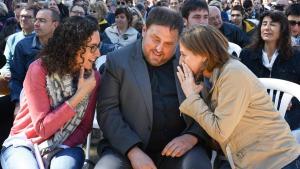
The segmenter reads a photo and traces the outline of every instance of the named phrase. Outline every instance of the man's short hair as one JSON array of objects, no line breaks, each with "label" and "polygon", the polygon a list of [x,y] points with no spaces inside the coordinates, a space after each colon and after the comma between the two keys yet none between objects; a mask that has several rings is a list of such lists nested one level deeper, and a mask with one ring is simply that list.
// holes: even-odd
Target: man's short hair
[{"label": "man's short hair", "polygon": [[240,11],[242,16],[244,16],[244,8],[240,5],[235,5],[237,6],[233,6],[231,9],[231,13],[233,11]]},{"label": "man's short hair", "polygon": [[33,11],[33,17],[35,18],[37,13],[41,8],[37,5],[32,5],[28,6],[24,9],[27,11]]},{"label": "man's short hair", "polygon": [[60,15],[56,10],[49,8],[44,8],[39,11],[46,10],[47,10],[51,12],[51,19],[54,21],[60,22],[61,20]]},{"label": "man's short hair", "polygon": [[220,1],[216,0],[211,0],[213,1],[210,1],[208,5],[210,6],[214,6],[217,7],[221,12],[222,10],[222,3]]},{"label": "man's short hair", "polygon": [[84,11],[84,15],[88,14],[87,13],[86,8],[84,6],[77,4],[73,5],[72,5],[69,10],[70,12],[74,9],[73,8],[77,6],[77,7],[81,7]]},{"label": "man's short hair", "polygon": [[171,30],[178,30],[178,32],[180,35],[182,31],[184,26],[183,19],[180,14],[176,11],[172,9],[170,9],[166,7],[154,7],[149,13],[148,18],[147,16],[146,25],[148,29],[151,25],[157,25],[166,26],[170,27]]},{"label": "man's short hair", "polygon": [[188,0],[184,2],[181,8],[181,13],[183,17],[187,19],[189,16],[190,12],[197,10],[207,10],[205,11],[209,12],[208,6],[206,2],[207,1],[201,0]]},{"label": "man's short hair", "polygon": [[288,6],[285,13],[286,13],[286,16],[292,15],[296,16],[300,16],[300,4],[298,3],[294,4],[292,4]]},{"label": "man's short hair", "polygon": [[140,12],[145,11],[145,7],[144,4],[140,3],[137,3],[135,6]]}]

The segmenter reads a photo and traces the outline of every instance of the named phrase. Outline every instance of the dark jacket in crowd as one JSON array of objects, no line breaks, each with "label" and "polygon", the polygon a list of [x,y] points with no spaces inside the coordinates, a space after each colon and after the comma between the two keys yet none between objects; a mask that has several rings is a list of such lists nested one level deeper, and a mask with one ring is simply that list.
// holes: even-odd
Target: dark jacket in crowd
[{"label": "dark jacket in crowd", "polygon": [[60,14],[62,18],[62,19],[68,17],[69,17],[69,10],[67,6],[61,3],[57,4],[57,5],[59,9],[60,13]]},{"label": "dark jacket in crowd", "polygon": [[11,80],[9,82],[9,86],[11,94],[11,100],[14,102],[19,102],[19,98],[21,91],[23,87],[23,82],[25,78],[25,76],[30,64],[35,60],[38,53],[42,48],[42,46],[38,38],[35,34],[32,35],[27,37],[18,42],[15,48],[14,58],[13,59],[12,63],[10,63],[11,76]]},{"label": "dark jacket in crowd", "polygon": [[[281,79],[293,82],[299,84],[300,84],[300,52],[295,50],[293,56],[289,58],[287,58],[284,56],[280,54],[277,57],[272,67],[271,71],[263,65],[262,56],[262,49],[250,49],[246,48],[241,51],[240,56],[241,62],[243,62],[256,76],[260,78],[267,77]],[[290,126],[292,130],[297,128],[300,127],[300,106],[299,102],[295,99],[293,99],[292,102],[293,105],[290,111],[287,111],[286,115],[286,119],[290,125]]]},{"label": "dark jacket in crowd", "polygon": [[239,46],[243,48],[244,47],[250,42],[250,40],[246,33],[243,32],[240,28],[233,24],[225,22],[223,22],[223,24],[220,30],[225,36],[229,41],[239,45]]}]

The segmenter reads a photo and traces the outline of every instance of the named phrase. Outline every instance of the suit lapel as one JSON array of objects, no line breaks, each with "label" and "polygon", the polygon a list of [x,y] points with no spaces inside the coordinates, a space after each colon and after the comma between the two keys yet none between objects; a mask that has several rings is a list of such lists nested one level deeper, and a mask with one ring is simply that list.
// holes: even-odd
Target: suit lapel
[{"label": "suit lapel", "polygon": [[152,124],[153,116],[153,112],[151,84],[148,71],[147,66],[143,57],[142,53],[142,49],[141,40],[140,41],[136,43],[136,51],[134,55],[135,56],[130,57],[129,64],[135,79],[138,87],[143,97],[147,110],[148,116],[150,120],[151,125]]},{"label": "suit lapel", "polygon": [[180,58],[179,45],[176,50],[175,59],[173,61],[173,67],[175,78],[176,85],[178,98],[179,102],[179,106],[180,105],[182,101],[186,98],[182,90],[179,80],[177,76],[177,67],[179,64],[179,56]]}]

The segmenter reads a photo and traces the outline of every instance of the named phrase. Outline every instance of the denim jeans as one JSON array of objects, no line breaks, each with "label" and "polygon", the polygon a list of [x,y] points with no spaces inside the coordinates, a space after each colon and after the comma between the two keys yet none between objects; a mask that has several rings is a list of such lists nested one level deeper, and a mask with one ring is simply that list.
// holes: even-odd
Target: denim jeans
[{"label": "denim jeans", "polygon": [[286,166],[281,169],[300,169],[300,156],[298,156],[298,158],[293,161]]},{"label": "denim jeans", "polygon": [[[21,146],[15,147],[11,146],[7,148],[3,148],[1,151],[1,164],[3,169],[39,169],[38,165],[33,152],[27,147]],[[51,162],[50,169],[81,169],[83,165],[84,161],[84,153],[81,147],[74,147],[72,148],[67,148],[60,151],[52,158]]]}]

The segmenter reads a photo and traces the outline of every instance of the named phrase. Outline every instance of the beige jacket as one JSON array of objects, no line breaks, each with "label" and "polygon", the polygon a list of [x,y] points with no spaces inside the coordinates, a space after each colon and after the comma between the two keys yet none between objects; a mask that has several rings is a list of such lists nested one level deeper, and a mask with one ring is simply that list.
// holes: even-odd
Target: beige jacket
[{"label": "beige jacket", "polygon": [[204,88],[201,94],[209,101],[205,101],[197,94],[191,95],[181,104],[180,109],[182,112],[191,116],[205,129],[207,133],[219,143],[224,153],[231,163],[232,168],[251,169],[279,169],[285,166],[297,158],[300,153],[300,148],[295,139],[292,135],[288,125],[285,121],[275,109],[271,100],[263,86],[252,72],[237,60],[231,59],[220,69],[215,69],[211,78],[212,88],[209,92],[205,92],[206,88]]}]

